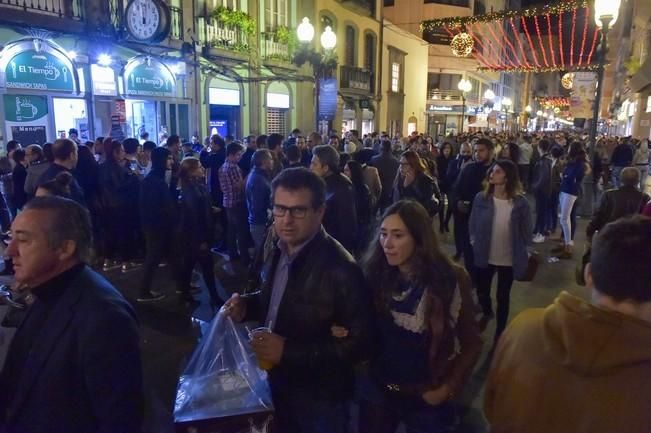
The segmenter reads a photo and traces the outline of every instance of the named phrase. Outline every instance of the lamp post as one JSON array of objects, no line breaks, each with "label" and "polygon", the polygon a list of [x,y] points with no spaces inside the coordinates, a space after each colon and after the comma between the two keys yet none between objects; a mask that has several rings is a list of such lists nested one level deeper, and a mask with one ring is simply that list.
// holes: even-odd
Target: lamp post
[{"label": "lamp post", "polygon": [[[484,105],[486,107],[490,107],[490,110],[487,111],[487,114],[490,114],[494,105],[493,106],[494,102],[495,94],[489,87],[484,93],[484,98],[486,101]],[[488,123],[488,115],[487,118],[487,124],[489,130],[490,128],[490,123]]]},{"label": "lamp post", "polygon": [[526,121],[525,128],[528,132],[529,128],[529,123],[531,115],[532,109],[533,108],[529,105],[528,104],[525,108],[525,109],[526,116],[525,114]]},{"label": "lamp post", "polygon": [[462,102],[462,112],[460,129],[460,133],[463,133],[464,122],[466,111],[466,94],[472,90],[472,84],[469,80],[465,79],[461,79],[458,84],[458,88],[461,92]]},{"label": "lamp post", "polygon": [[[536,129],[542,129],[542,123],[541,121],[543,113],[541,110],[538,110],[536,113]],[[541,124],[540,128],[538,125],[540,121]]]},{"label": "lamp post", "polygon": [[506,126],[508,118],[508,109],[512,104],[512,100],[508,97],[504,97],[501,104],[503,109],[505,113],[504,126],[503,130],[506,130]]},{"label": "lamp post", "polygon": [[599,65],[597,73],[597,84],[596,95],[593,107],[593,117],[591,125],[590,134],[591,143],[590,146],[591,162],[594,155],[596,145],[597,133],[597,126],[599,117],[605,64],[608,50],[607,37],[611,26],[614,25],[618,17],[621,0],[595,0],[594,11],[595,24],[601,29],[601,47],[599,55]]},{"label": "lamp post", "polygon": [[313,40],[315,35],[315,31],[314,26],[310,23],[309,18],[304,17],[301,23],[297,28],[297,37],[302,46],[304,56],[299,57],[295,57],[295,63],[301,65],[306,61],[310,62],[312,66],[315,84],[315,109],[316,125],[317,131],[320,131],[319,124],[319,109],[320,87],[320,80],[327,77],[332,66],[329,61],[331,58],[331,54],[337,43],[337,38],[331,27],[327,26],[320,37],[321,46],[326,52],[321,55],[314,50],[310,50],[309,46]]}]

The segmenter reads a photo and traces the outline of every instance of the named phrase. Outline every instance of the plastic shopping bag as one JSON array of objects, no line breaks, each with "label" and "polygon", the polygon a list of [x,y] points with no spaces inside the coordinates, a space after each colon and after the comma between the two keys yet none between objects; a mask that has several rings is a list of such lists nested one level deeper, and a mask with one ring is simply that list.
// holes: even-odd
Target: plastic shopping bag
[{"label": "plastic shopping bag", "polygon": [[176,426],[192,421],[220,419],[264,412],[271,413],[273,409],[270,391],[266,379],[266,372],[258,368],[257,362],[249,344],[246,331],[239,325],[234,324],[231,318],[227,316],[222,308],[212,321],[206,334],[193,354],[183,374],[180,378],[175,403],[174,415]]}]

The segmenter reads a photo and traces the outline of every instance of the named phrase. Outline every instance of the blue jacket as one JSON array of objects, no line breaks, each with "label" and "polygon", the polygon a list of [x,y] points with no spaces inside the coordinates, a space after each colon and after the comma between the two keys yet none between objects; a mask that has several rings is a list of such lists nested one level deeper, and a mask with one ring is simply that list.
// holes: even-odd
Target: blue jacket
[{"label": "blue jacket", "polygon": [[[474,199],[469,222],[469,230],[471,243],[473,247],[475,265],[480,268],[488,267],[489,254],[491,241],[494,212],[494,204],[492,195],[487,197],[481,191]],[[527,246],[531,238],[532,230],[532,221],[529,203],[524,195],[520,195],[514,198],[514,204],[511,216],[511,228],[514,278],[518,280],[525,276],[528,265],[528,257]]]},{"label": "blue jacket", "polygon": [[585,172],[585,163],[581,161],[574,161],[567,164],[562,176],[560,191],[570,195],[578,196],[580,191],[581,185]]},{"label": "blue jacket", "polygon": [[248,214],[248,220],[249,224],[258,225],[266,225],[268,221],[268,210],[271,206],[271,183],[268,175],[261,169],[254,167],[249,174],[246,184],[245,191]]}]

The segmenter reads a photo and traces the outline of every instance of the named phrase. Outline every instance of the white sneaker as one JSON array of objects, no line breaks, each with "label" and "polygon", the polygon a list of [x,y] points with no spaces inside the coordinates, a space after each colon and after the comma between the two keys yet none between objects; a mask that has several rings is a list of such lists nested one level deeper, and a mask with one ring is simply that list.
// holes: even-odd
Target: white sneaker
[{"label": "white sneaker", "polygon": [[545,237],[541,234],[539,233],[534,236],[532,241],[535,243],[544,243],[545,241]]}]

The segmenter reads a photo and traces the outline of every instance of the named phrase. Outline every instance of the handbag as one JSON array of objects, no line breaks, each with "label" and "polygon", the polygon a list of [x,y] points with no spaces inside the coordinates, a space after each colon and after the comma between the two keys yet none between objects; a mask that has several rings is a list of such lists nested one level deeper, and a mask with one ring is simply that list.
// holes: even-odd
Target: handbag
[{"label": "handbag", "polygon": [[530,282],[534,279],[538,269],[540,262],[539,258],[537,253],[530,253],[528,257],[527,269],[523,277],[519,279],[519,281]]}]

